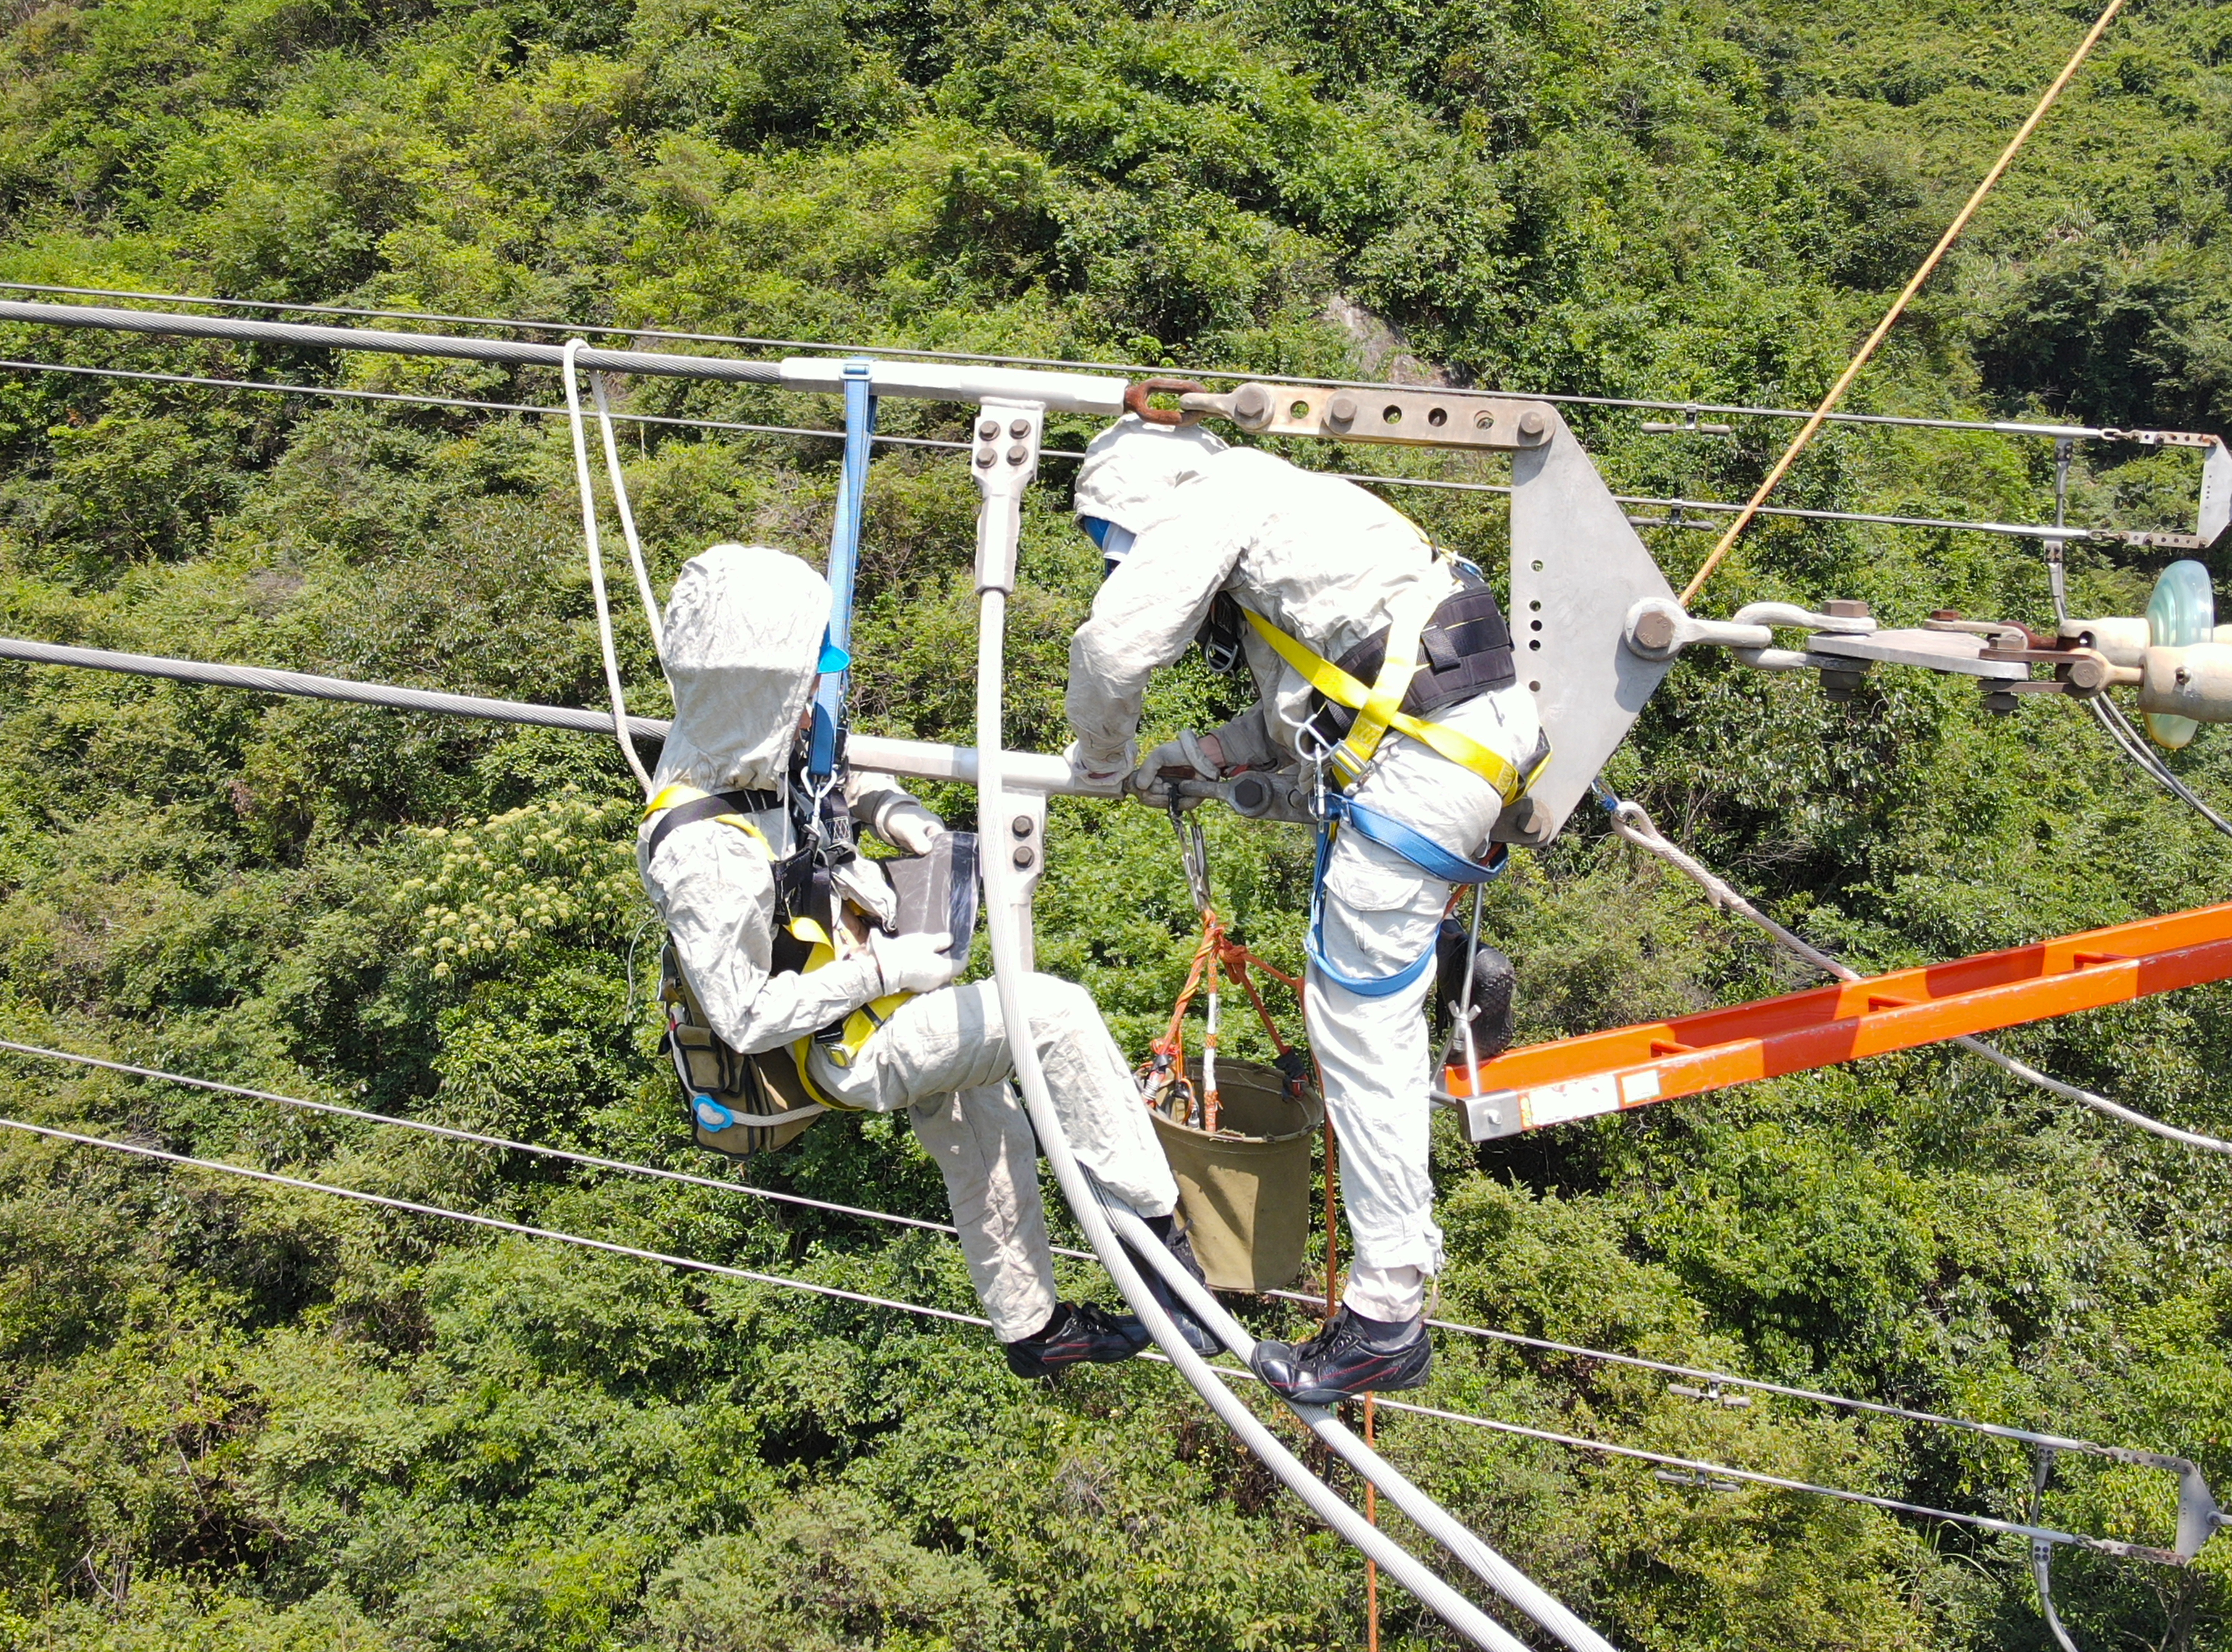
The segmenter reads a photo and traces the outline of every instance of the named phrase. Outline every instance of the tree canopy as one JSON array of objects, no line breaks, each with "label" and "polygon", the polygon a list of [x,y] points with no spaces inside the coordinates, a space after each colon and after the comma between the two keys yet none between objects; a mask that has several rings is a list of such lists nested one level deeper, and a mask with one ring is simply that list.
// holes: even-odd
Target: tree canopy
[{"label": "tree canopy", "polygon": [[[1794,406],[1819,396],[2091,20],[2087,5],[1865,0],[21,0],[0,33],[0,279],[793,340]],[[0,1645],[549,1652],[1340,1647],[1362,1643],[1362,1570],[1153,1365],[1015,1382],[983,1333],[0,1133]],[[686,1141],[646,992],[659,935],[633,872],[631,784],[608,741],[11,664],[0,675],[0,1035],[654,1164],[723,1174]],[[1473,1147],[1438,1123],[1449,1318],[2190,1456],[2232,1487],[2232,1175],[1938,1048]],[[563,421],[412,402],[0,368],[0,628],[11,634],[584,706],[603,693]],[[1606,778],[1787,922],[1865,967],[1899,967],[2225,898],[2229,847],[2055,699],[1997,719],[1964,683],[1883,671],[1852,700],[1706,656],[1677,667]],[[2232,8],[2151,0],[2127,12],[1855,393],[1869,411],[2232,432]],[[1405,1418],[1382,1421],[1390,1454],[1618,1644],[1638,1649],[2045,1648],[2023,1545],[1788,1493],[1702,1489],[1560,1447]],[[0,1114],[970,1312],[958,1252],[939,1235],[503,1154],[255,1102],[0,1057]],[[1647,1372],[1449,1337],[1428,1402],[1957,1510],[2021,1516],[2032,1467],[2020,1450],[1782,1402],[1700,1404]],[[1531,1040],[1790,989],[1805,978],[1587,816],[1487,897]],[[857,647],[860,727],[968,740],[972,483],[947,454],[892,446],[872,468]],[[1038,920],[1042,964],[1090,987],[1134,1054],[1169,1011],[1196,934],[1167,823],[1142,809],[1059,804]],[[1755,529],[1705,601],[1865,599],[1897,623],[1941,608],[2046,624],[2047,572],[2034,540],[1780,518]],[[795,434],[632,425],[627,478],[659,578],[715,540],[756,539],[819,557],[835,491],[834,443]],[[1929,517],[2050,518],[2054,444],[1976,433],[1835,426],[1797,468],[1785,502]],[[2008,1039],[2028,1061],[2192,1128],[2232,1135],[2232,990],[2209,987],[2040,1025]],[[9,361],[551,406],[548,371],[7,325]],[[1009,740],[1057,750],[1066,645],[1098,573],[1054,459],[1028,503]],[[2179,1571],[2063,1551],[2056,1595],[2080,1646],[2232,1647],[2232,1549]],[[759,1186],[940,1220],[939,1178],[896,1119],[831,1119],[740,1174]],[[1755,484],[1790,426],[1740,418],[1731,437],[1645,434],[1632,411],[1574,408],[1574,424],[1620,493],[1723,499]],[[1209,827],[1220,901],[1259,952],[1297,962],[1310,847],[1301,832],[1218,817]],[[2106,441],[2076,450],[2071,521],[2190,530],[2194,455]],[[2175,1509],[2168,1476],[2065,1460],[2044,1514],[2062,1528],[2163,1544]],[[646,379],[621,387],[629,413],[736,425],[829,426],[833,401]],[[2165,554],[2097,540],[2069,548],[2076,610],[2137,614]],[[1404,489],[1388,497],[1492,570],[1509,548],[1496,495]],[[1153,736],[1230,711],[1234,687],[1191,660],[1158,680]],[[1298,463],[1492,481],[1472,461],[1294,446]],[[2207,796],[2232,798],[2232,737],[2212,729],[2170,762]],[[648,633],[623,604],[620,641],[639,712],[665,710]],[[955,438],[964,408],[886,403],[886,431]],[[1388,1591],[1389,1645],[1449,1645],[1430,1616]],[[1645,531],[1677,576],[1710,542],[1690,522]]]}]

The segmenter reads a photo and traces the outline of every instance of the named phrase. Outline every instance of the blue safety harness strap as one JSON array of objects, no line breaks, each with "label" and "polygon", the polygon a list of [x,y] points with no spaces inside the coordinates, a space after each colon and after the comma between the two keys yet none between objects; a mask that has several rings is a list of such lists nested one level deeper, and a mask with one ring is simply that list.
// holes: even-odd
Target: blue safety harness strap
[{"label": "blue safety harness strap", "polygon": [[1508,863],[1508,849],[1496,844],[1485,862],[1475,862],[1453,853],[1405,823],[1336,792],[1328,792],[1320,833],[1306,949],[1310,964],[1326,981],[1358,996],[1372,998],[1394,996],[1417,983],[1435,961],[1437,947],[1432,939],[1417,959],[1391,976],[1374,978],[1351,977],[1334,968],[1326,958],[1322,931],[1325,877],[1338,827],[1343,825],[1404,858],[1428,875],[1453,884],[1482,884],[1499,875]]}]

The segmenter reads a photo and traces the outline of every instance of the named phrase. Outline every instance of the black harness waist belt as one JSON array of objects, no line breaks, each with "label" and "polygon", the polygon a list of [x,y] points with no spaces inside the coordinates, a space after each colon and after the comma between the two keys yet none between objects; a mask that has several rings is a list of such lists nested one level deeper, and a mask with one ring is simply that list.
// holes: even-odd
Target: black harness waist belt
[{"label": "black harness waist belt", "polygon": [[646,863],[654,856],[669,833],[684,825],[731,814],[749,816],[775,810],[783,805],[782,795],[771,790],[746,790],[708,796],[684,803],[662,811],[645,849]]},{"label": "black harness waist belt", "polygon": [[[1483,585],[1468,583],[1438,606],[1420,634],[1419,664],[1399,707],[1404,713],[1421,718],[1512,683],[1517,676],[1511,634],[1493,591]],[[1350,677],[1366,684],[1376,681],[1385,655],[1389,631],[1385,628],[1357,644],[1334,663]],[[1314,694],[1312,724],[1334,741],[1345,735],[1354,721],[1355,712]]]}]

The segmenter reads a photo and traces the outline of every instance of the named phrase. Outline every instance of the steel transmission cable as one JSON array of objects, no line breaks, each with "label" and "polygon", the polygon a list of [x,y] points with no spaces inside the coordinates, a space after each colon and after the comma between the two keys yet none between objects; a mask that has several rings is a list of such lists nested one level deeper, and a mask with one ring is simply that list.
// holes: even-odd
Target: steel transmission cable
[{"label": "steel transmission cable", "polygon": [[626,1161],[540,1143],[523,1141],[437,1123],[217,1081],[208,1080],[123,1062],[0,1038],[0,1050],[56,1063],[81,1065],[218,1094],[235,1096],[414,1132],[455,1141],[564,1161],[587,1167],[658,1180],[953,1236],[951,1225]]},{"label": "steel transmission cable", "polygon": [[893,1309],[964,1324],[989,1328],[989,1322],[981,1317],[779,1275],[772,1275],[704,1260],[375,1193],[253,1167],[197,1158],[144,1145],[0,1117],[0,1128],[79,1145],[99,1148],[185,1167],[219,1173],[361,1202],[412,1214],[432,1217],[782,1289],[794,1290],[880,1308]]},{"label": "steel transmission cable", "polygon": [[[1838,979],[1852,983],[1865,979],[1840,959],[1814,946],[1759,911],[1756,907],[1708,868],[1664,838],[1639,804],[1613,798],[1606,805],[1614,832],[1623,839],[1664,860],[1705,890],[1712,903],[1748,920],[1792,954]],[[2232,1156],[2232,1142],[2189,1131],[2152,1118],[2105,1097],[2050,1077],[1977,1037],[1964,1035],[1949,1040],[2026,1082],[2162,1138],[2203,1151]]]},{"label": "steel transmission cable", "polygon": [[[565,417],[565,407],[289,383],[280,383],[18,360],[0,360],[0,370],[33,371],[183,385],[542,417]],[[2097,526],[2065,528],[1976,520],[1914,517],[1791,506],[1762,506],[1759,516],[1931,530],[1968,531],[2022,538],[2145,539],[2154,537],[2149,532]],[[613,410],[611,419],[645,426],[843,440],[841,430],[639,413]],[[1510,485],[1366,473],[1331,472],[1352,482],[1377,486],[1509,495]],[[1744,508],[1736,502],[1614,494],[1618,504],[1663,510],[1733,513]],[[969,442],[879,433],[869,438],[875,444],[959,452],[970,451]],[[1050,449],[1041,451],[1041,459],[1082,460],[1083,452]],[[1637,524],[1705,528],[1707,524],[1645,522]]]},{"label": "steel transmission cable", "polygon": [[[192,1169],[328,1195],[411,1214],[434,1218],[781,1289],[986,1330],[990,1322],[976,1316],[786,1276],[767,1273],[360,1190],[225,1161],[178,1154],[142,1144],[0,1117],[0,1128]],[[2121,1553],[2127,1547],[2081,1535],[2012,1525],[2006,1522],[1823,1486],[1446,1410],[1382,1399],[1379,1406],[1450,1423],[1545,1441],[1580,1450],[1678,1467],[1712,1475],[1752,1480],[1773,1487],[1872,1505],[1898,1512]],[[1256,1381],[1254,1372],[1218,1367],[1212,1373],[1230,1380]]]},{"label": "steel transmission cable", "polygon": [[[56,1063],[78,1065],[205,1091],[247,1098],[480,1146],[913,1229],[956,1236],[952,1225],[535,1142],[527,1141],[67,1050],[0,1038],[0,1050]],[[1754,1378],[1437,1318],[1424,1322],[1437,1330],[1558,1353],[1929,1425],[1972,1432],[2018,1443],[2100,1456],[2120,1457],[2125,1450],[2085,1440],[1926,1412]],[[1269,1298],[1315,1306],[1320,1298],[1276,1290],[1262,1293]],[[1081,1260],[1095,1260],[1090,1252],[1056,1245],[1054,1253]]]},{"label": "steel transmission cable", "polygon": [[[386,309],[315,304],[1,281],[0,289],[206,306],[546,332],[603,334],[758,348],[803,349],[852,355],[889,355],[938,361],[1151,375],[1178,374],[1237,381],[1272,376],[1243,369],[1160,366],[698,332],[601,323],[507,318]],[[2018,420],[1980,420],[1838,411],[1828,413],[1825,422],[1953,430],[2037,438],[2091,439],[2152,436],[2157,433]],[[1814,417],[1805,409],[1537,392],[1498,393],[1559,404],[1630,410],[1725,414],[1797,420]],[[1362,389],[1411,388],[1388,380],[1277,377],[1280,383]]]},{"label": "steel transmission cable", "polygon": [[[20,1054],[300,1108],[455,1140],[812,1208],[952,1236],[949,1225],[535,1144],[9,1040],[0,1040],[0,1048]],[[1493,1419],[1382,1397],[1379,1406],[1442,1421],[1688,1471],[1881,1506],[1889,1511],[2122,1551],[2121,1546],[2080,1535],[2046,1532],[1978,1516]],[[1663,1370],[1989,1434],[2060,1449],[2131,1460],[2148,1456],[2078,1439],[2046,1435],[1921,1413],[1573,1345],[1437,1320],[1437,1328],[1509,1340],[1625,1364]],[[224,1161],[162,1154],[113,1140],[18,1124],[17,1128],[83,1143],[168,1158],[172,1162],[259,1180],[273,1180],[276,1174]],[[776,1276],[753,1275],[762,1282],[839,1295],[873,1305],[978,1325],[987,1321],[922,1305],[840,1291]],[[530,1235],[614,1250],[620,1253],[720,1272],[722,1265],[596,1241],[555,1230],[497,1224]],[[472,1222],[472,1216],[297,1178],[275,1178],[292,1185]],[[1251,1371],[1210,1368],[1226,1378],[1255,1380]],[[1056,1246],[1057,1254],[1092,1260],[1090,1253]],[[1269,1294],[1314,1304],[1314,1299],[1275,1291]]]}]

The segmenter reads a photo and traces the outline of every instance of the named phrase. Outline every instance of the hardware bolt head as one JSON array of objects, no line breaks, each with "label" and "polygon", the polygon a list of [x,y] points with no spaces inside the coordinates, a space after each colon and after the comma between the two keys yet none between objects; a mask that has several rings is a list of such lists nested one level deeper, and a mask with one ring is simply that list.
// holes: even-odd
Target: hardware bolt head
[{"label": "hardware bolt head", "polygon": [[989,468],[995,464],[997,456],[996,450],[989,447],[979,449],[975,462],[978,468]]},{"label": "hardware bolt head", "polygon": [[1250,427],[1268,423],[1272,414],[1272,401],[1269,391],[1262,385],[1249,384],[1243,387],[1234,395],[1231,405],[1232,415],[1236,422]]},{"label": "hardware bolt head", "polygon": [[1019,418],[1011,422],[1009,428],[1009,433],[1011,437],[1020,439],[1028,436],[1031,429],[1029,420]]},{"label": "hardware bolt head", "polygon": [[1327,420],[1334,426],[1344,427],[1354,422],[1358,411],[1357,403],[1352,395],[1336,394],[1328,403],[1327,408]]},{"label": "hardware bolt head", "polygon": [[1035,856],[1033,849],[1028,843],[1016,846],[1011,857],[1014,864],[1018,869],[1027,869],[1035,863]]},{"label": "hardware bolt head", "polygon": [[1673,616],[1659,610],[1651,610],[1638,617],[1634,628],[1634,640],[1639,647],[1654,654],[1670,648],[1675,639],[1675,625]]},{"label": "hardware bolt head", "polygon": [[1518,422],[1522,435],[1530,439],[1541,439],[1547,427],[1547,421],[1540,409],[1529,409],[1522,414]]},{"label": "hardware bolt head", "polygon": [[1028,839],[1032,834],[1034,823],[1031,816],[1025,815],[1016,815],[1011,821],[1011,831],[1017,839]]},{"label": "hardware bolt head", "polygon": [[979,437],[989,440],[996,437],[1000,432],[996,420],[987,419],[980,423],[977,431]]},{"label": "hardware bolt head", "polygon": [[1846,618],[1870,617],[1872,611],[1869,604],[1865,602],[1849,599],[1834,599],[1824,603],[1821,611],[1833,617]]},{"label": "hardware bolt head", "polygon": [[1028,458],[1028,450],[1026,445],[1019,442],[1011,446],[1008,451],[1007,457],[1009,463],[1013,465],[1020,465]]}]

